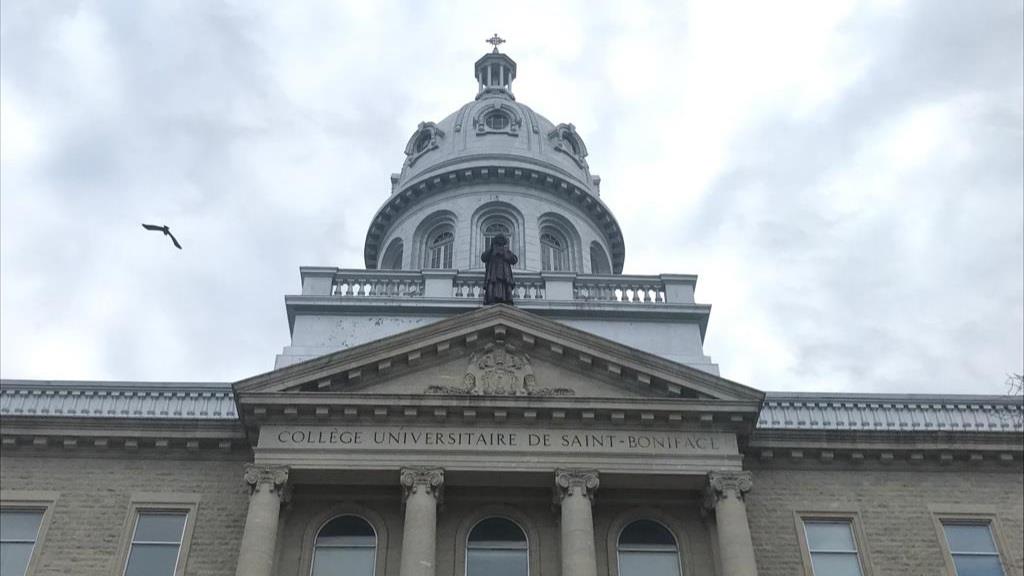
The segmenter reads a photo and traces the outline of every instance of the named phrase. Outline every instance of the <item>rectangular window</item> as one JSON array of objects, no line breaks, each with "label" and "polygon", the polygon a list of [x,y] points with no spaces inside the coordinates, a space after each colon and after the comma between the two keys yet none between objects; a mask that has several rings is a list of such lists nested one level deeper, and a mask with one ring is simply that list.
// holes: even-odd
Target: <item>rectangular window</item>
[{"label": "rectangular window", "polygon": [[957,576],[1005,576],[992,533],[991,523],[983,521],[979,522],[943,520],[942,527],[956,571]]},{"label": "rectangular window", "polygon": [[25,576],[38,536],[45,509],[2,509],[0,513],[0,576]]},{"label": "rectangular window", "polygon": [[862,576],[861,566],[851,522],[847,520],[804,520],[804,526],[807,548],[810,558],[814,576]]},{"label": "rectangular window", "polygon": [[177,572],[183,538],[188,514],[184,511],[150,510],[139,510],[136,517],[127,560],[125,566],[124,576],[174,576]]}]

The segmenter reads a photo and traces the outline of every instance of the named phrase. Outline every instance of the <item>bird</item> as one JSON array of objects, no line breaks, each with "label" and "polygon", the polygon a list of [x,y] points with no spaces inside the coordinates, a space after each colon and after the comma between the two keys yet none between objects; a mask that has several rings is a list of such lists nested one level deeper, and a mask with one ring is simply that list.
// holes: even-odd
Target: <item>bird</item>
[{"label": "bird", "polygon": [[154,231],[161,231],[164,235],[169,236],[175,247],[182,250],[182,247],[174,236],[170,231],[169,227],[165,225],[161,226],[149,224],[142,223],[143,228],[147,230]]}]

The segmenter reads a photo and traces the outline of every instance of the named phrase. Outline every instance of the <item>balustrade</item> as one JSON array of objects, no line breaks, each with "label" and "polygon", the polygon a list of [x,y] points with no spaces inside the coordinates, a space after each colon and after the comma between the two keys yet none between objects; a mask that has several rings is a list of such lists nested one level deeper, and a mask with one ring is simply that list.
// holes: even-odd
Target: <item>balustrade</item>
[{"label": "balustrade", "polygon": [[654,276],[577,276],[574,285],[574,299],[579,300],[619,302],[624,303],[663,303],[667,302],[665,284],[661,278]]}]

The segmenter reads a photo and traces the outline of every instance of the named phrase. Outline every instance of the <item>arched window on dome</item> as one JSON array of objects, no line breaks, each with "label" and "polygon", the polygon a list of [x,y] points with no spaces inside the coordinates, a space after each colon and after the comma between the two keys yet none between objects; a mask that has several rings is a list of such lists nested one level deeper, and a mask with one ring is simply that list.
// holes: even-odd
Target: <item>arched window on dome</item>
[{"label": "arched window on dome", "polygon": [[387,270],[401,270],[404,250],[404,244],[401,238],[394,238],[389,244],[381,261],[380,269]]},{"label": "arched window on dome", "polygon": [[497,110],[485,115],[484,122],[487,127],[492,130],[507,130],[511,122],[510,118],[504,111]]},{"label": "arched window on dome", "polygon": [[427,258],[424,267],[438,269],[448,269],[452,268],[454,237],[453,231],[449,227],[445,226],[436,228],[428,237],[428,243],[426,253]]},{"label": "arched window on dome", "polygon": [[680,557],[676,540],[670,531],[660,523],[645,518],[631,523],[622,530],[618,538],[617,549],[619,576],[681,576]]},{"label": "arched window on dome", "polygon": [[566,271],[570,270],[569,258],[569,244],[564,234],[560,231],[553,227],[543,227],[540,239],[541,249],[541,268],[545,271]]},{"label": "arched window on dome", "polygon": [[591,243],[590,250],[591,274],[611,274],[611,269],[607,255],[604,249],[597,241]]},{"label": "arched window on dome", "polygon": [[377,536],[372,526],[365,519],[352,515],[337,516],[325,524],[320,530],[315,539],[311,572],[312,576],[374,576],[376,558]]},{"label": "arched window on dome", "polygon": [[529,545],[525,534],[519,526],[510,520],[499,517],[491,517],[478,522],[468,535],[466,547],[466,563],[465,576],[528,576],[529,554]]}]

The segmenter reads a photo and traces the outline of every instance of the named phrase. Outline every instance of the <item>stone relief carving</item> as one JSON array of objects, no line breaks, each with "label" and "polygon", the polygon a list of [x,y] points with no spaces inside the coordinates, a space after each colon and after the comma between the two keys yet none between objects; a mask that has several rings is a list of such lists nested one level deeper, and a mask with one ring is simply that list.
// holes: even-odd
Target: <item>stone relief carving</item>
[{"label": "stone relief carving", "polygon": [[708,483],[705,496],[705,508],[713,509],[720,500],[732,497],[742,501],[746,492],[752,490],[752,476],[750,472],[711,472],[708,476]]},{"label": "stone relief carving", "polygon": [[461,387],[451,386],[429,386],[426,392],[432,394],[460,394],[500,396],[571,396],[575,394],[574,390],[567,388],[542,388],[538,387],[529,356],[510,344],[497,340],[474,352],[471,356]]},{"label": "stone relief carving", "polygon": [[259,490],[263,487],[271,493],[276,493],[280,496],[284,496],[286,492],[286,485],[289,474],[289,468],[286,466],[271,466],[250,464],[245,467],[244,480],[250,489],[250,495]]},{"label": "stone relief carving", "polygon": [[402,468],[400,476],[400,481],[403,491],[403,503],[409,496],[422,490],[431,495],[433,495],[440,504],[443,498],[444,472],[442,468]]},{"label": "stone relief carving", "polygon": [[593,500],[594,495],[600,483],[597,470],[571,469],[560,469],[555,472],[556,503],[560,503],[565,498],[576,492],[589,499]]}]

